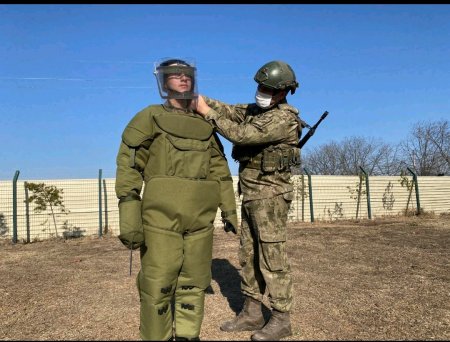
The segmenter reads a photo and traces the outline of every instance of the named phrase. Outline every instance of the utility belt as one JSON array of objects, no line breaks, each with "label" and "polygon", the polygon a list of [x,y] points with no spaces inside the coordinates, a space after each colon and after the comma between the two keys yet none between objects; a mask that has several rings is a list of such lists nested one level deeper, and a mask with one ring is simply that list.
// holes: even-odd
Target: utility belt
[{"label": "utility belt", "polygon": [[290,169],[290,167],[300,165],[300,150],[296,147],[282,149],[270,147],[265,149],[260,153],[250,158],[243,158],[239,161],[243,164],[244,168],[248,168],[257,169],[267,173],[278,171],[285,171]]}]

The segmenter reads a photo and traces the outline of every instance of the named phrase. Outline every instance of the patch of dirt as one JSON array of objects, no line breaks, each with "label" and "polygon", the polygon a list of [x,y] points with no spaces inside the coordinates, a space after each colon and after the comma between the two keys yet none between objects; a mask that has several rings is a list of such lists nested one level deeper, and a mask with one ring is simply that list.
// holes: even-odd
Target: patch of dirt
[{"label": "patch of dirt", "polygon": [[[422,215],[371,220],[300,223],[290,225],[288,246],[294,283],[294,302],[291,318],[294,335],[284,340],[450,340],[450,215]],[[133,252],[132,276],[129,275],[129,252],[116,237],[106,236],[101,238],[93,237],[65,240],[51,240],[26,244],[13,244],[9,241],[0,241],[0,335],[2,340],[139,340],[139,300],[134,280],[140,267],[137,250]],[[206,298],[204,319],[200,339],[205,340],[250,340],[250,332],[228,333],[220,331],[219,325],[239,312],[244,302],[240,293],[238,253],[239,239],[217,227],[215,233],[211,288]],[[269,309],[265,306],[264,315],[269,318]]]}]

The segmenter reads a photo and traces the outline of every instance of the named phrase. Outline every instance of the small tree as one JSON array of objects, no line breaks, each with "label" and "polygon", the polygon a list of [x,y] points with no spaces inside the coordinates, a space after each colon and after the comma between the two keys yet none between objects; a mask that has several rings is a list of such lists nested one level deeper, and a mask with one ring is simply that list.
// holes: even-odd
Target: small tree
[{"label": "small tree", "polygon": [[335,206],[333,211],[325,206],[324,211],[324,217],[327,213],[329,218],[330,221],[337,220],[340,218],[342,218],[344,215],[343,210],[343,206],[342,202],[338,203],[339,202],[335,202]]},{"label": "small tree", "polygon": [[354,189],[349,186],[347,186],[347,190],[348,189],[350,194],[350,198],[356,200],[357,204],[356,209],[356,218],[357,220],[359,215],[361,204],[361,197],[362,195],[366,195],[366,191],[362,188],[366,183],[366,178],[361,175],[359,177],[359,183],[355,183]]},{"label": "small tree", "polygon": [[[302,219],[300,220],[304,221],[304,202],[306,198],[308,198],[307,186],[308,186],[305,182],[304,177],[305,179],[304,174],[301,174],[294,178],[293,179],[292,183],[297,203],[296,208],[297,211],[296,214],[297,221],[299,216],[298,214],[299,206],[299,199],[301,199]],[[295,211],[293,206],[288,210],[291,212]]]},{"label": "small tree", "polygon": [[393,191],[393,184],[389,181],[382,198],[383,207],[385,210],[386,211],[391,211],[393,208],[395,200],[395,199],[392,189]]},{"label": "small tree", "polygon": [[414,180],[413,179],[409,179],[404,170],[402,170],[401,173],[399,181],[401,187],[406,187],[406,188],[408,192],[407,205],[406,203],[405,215],[408,215],[409,211],[409,206],[411,199],[412,192],[414,184]]},{"label": "small tree", "polygon": [[34,212],[39,213],[47,210],[48,205],[50,207],[51,213],[53,219],[55,230],[56,236],[58,236],[55,214],[55,210],[59,209],[61,213],[67,213],[62,198],[63,190],[59,189],[55,186],[48,186],[43,183],[31,183],[25,182],[25,187],[33,193],[28,199],[28,203],[34,202],[35,204]]}]

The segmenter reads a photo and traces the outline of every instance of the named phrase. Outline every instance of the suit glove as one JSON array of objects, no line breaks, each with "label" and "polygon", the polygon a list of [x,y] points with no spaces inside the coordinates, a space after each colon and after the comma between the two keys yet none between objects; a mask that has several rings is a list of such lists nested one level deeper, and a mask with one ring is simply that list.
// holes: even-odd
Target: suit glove
[{"label": "suit glove", "polygon": [[131,200],[119,201],[119,221],[120,233],[118,237],[123,244],[130,249],[136,249],[144,245],[144,237],[142,221],[141,208],[141,201],[133,199]]}]

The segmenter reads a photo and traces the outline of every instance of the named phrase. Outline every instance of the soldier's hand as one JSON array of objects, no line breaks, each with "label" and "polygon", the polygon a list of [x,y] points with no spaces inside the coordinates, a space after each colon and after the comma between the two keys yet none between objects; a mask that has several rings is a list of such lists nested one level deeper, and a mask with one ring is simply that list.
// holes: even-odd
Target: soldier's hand
[{"label": "soldier's hand", "polygon": [[201,95],[197,95],[199,96],[191,102],[191,108],[199,114],[205,116],[210,109],[211,109],[205,101],[203,97]]},{"label": "soldier's hand", "polygon": [[224,221],[224,229],[226,233],[231,232],[235,234],[237,234],[237,230],[229,221],[225,220]]}]

